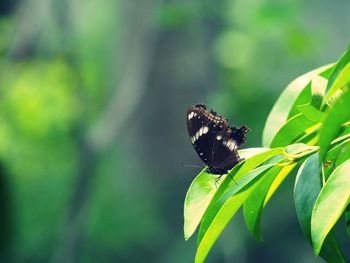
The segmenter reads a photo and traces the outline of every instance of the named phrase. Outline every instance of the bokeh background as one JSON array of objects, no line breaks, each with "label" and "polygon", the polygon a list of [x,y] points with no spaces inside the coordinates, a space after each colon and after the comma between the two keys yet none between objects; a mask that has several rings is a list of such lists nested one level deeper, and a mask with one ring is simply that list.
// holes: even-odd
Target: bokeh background
[{"label": "bokeh background", "polygon": [[[345,0],[283,0],[118,0],[0,0],[0,262],[192,262],[195,254],[196,238],[185,242],[183,236],[183,202],[188,186],[199,170],[177,165],[181,162],[202,165],[188,140],[185,115],[188,106],[203,102],[228,118],[233,125],[246,124],[252,129],[245,147],[260,147],[263,125],[274,102],[286,85],[295,77],[314,68],[335,61],[347,47],[350,33],[350,2]],[[264,243],[256,242],[245,228],[242,216],[235,218],[222,235],[208,257],[208,262],[323,262],[314,257],[310,246],[303,237],[298,225],[292,198],[294,176],[290,176],[271,200],[263,215]]]}]

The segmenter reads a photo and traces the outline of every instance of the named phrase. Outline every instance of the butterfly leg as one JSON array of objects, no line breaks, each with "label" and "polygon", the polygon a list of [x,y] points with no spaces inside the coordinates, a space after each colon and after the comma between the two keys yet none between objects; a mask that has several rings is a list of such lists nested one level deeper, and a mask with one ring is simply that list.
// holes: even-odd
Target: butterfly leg
[{"label": "butterfly leg", "polygon": [[224,174],[222,174],[218,176],[215,180],[215,187],[218,188],[220,179],[221,179]]}]

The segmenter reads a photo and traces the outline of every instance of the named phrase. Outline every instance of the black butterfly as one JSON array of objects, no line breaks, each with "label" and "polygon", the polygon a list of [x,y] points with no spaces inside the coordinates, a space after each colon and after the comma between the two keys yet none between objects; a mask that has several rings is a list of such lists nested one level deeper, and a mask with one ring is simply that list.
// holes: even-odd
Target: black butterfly
[{"label": "black butterfly", "polygon": [[197,105],[190,107],[187,112],[187,125],[190,138],[192,144],[200,158],[208,167],[208,172],[213,174],[224,175],[243,159],[238,156],[237,148],[241,145],[246,142],[245,134],[251,130],[245,125],[238,127],[229,127],[228,120],[219,115],[213,110],[207,112],[205,104],[197,104]]}]

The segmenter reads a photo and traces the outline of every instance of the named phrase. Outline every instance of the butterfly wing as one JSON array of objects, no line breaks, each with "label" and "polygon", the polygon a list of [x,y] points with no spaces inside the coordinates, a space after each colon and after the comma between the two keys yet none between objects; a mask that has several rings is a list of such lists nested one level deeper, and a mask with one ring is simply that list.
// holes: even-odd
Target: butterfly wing
[{"label": "butterfly wing", "polygon": [[208,167],[209,172],[215,174],[222,174],[226,173],[236,165],[241,159],[238,154],[237,147],[245,142],[245,134],[250,130],[245,126],[229,128],[227,120],[213,111],[207,111],[205,105],[199,104],[188,109],[187,114],[187,125],[190,138],[192,144],[200,158]]},{"label": "butterfly wing", "polygon": [[230,136],[232,140],[233,139],[236,142],[237,146],[238,147],[243,144],[244,144],[246,140],[245,135],[246,133],[250,132],[250,130],[247,126],[243,125],[239,127],[235,127],[229,128],[233,131],[232,132]]},{"label": "butterfly wing", "polygon": [[187,113],[187,123],[188,133],[190,137],[191,142],[194,148],[198,155],[205,164],[209,166],[213,161],[212,157],[212,153],[215,135],[213,131],[211,122],[206,117],[201,108],[195,107],[191,107]]},{"label": "butterfly wing", "polygon": [[239,156],[237,150],[237,142],[233,140],[230,136],[230,129],[224,133],[217,135],[215,145],[213,151],[214,152],[213,159],[210,169],[212,171],[219,174],[226,173],[234,167],[238,162],[242,160]]},{"label": "butterfly wing", "polygon": [[244,144],[246,140],[245,134],[251,130],[246,126],[245,125],[238,127],[230,127],[224,132],[223,137],[222,143],[215,150],[214,148],[215,154],[215,163],[218,167],[222,167],[222,169],[228,171],[232,169],[237,163],[243,160],[238,154],[237,150],[240,145]]}]

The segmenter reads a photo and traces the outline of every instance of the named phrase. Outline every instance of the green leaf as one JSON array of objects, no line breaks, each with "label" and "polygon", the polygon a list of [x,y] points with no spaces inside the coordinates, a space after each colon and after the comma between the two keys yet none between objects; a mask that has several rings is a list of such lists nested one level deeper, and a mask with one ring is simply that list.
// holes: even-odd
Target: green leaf
[{"label": "green leaf", "polygon": [[[246,174],[261,164],[270,159],[278,155],[282,155],[284,153],[284,149],[280,147],[272,149],[266,148],[260,148],[265,150],[263,151],[258,152],[257,149],[260,149],[258,148],[253,148],[257,153],[254,155],[249,154],[251,153],[246,153],[242,151],[239,151],[240,155],[244,158],[246,158],[238,171],[234,176],[234,180],[238,180]],[[230,182],[228,186],[235,184],[235,183],[229,176],[224,179]],[[223,187],[224,189],[224,184]]]},{"label": "green leaf", "polygon": [[210,201],[216,190],[215,181],[217,175],[210,174],[205,172],[205,168],[193,181],[190,186],[185,198],[184,211],[184,232],[185,240],[188,240],[190,236],[194,233]]},{"label": "green leaf", "polygon": [[334,68],[329,78],[328,84],[326,90],[326,95],[324,101],[328,101],[329,98],[333,96],[338,89],[344,85],[344,84],[340,85],[338,84],[344,83],[343,78],[348,79],[349,74],[347,74],[349,69],[350,55],[350,50],[349,48],[342,56],[334,66]]},{"label": "green leaf", "polygon": [[[215,179],[219,176],[211,174],[205,172],[206,168],[192,181],[185,198],[184,211],[184,236],[186,241],[192,236],[200,222],[206,209],[208,206],[213,196],[217,190],[217,186],[215,184]],[[267,148],[251,148],[238,151],[240,156],[244,158],[248,158],[252,156],[257,155],[254,159],[258,161],[260,155],[261,163],[267,158],[276,154],[283,152],[282,149],[272,151]],[[268,153],[261,154],[266,151]],[[236,169],[240,168],[237,165]],[[249,160],[248,164],[252,162]],[[244,165],[249,169],[251,168]]]},{"label": "green leaf", "polygon": [[[247,173],[266,161],[277,155],[281,155],[285,152],[283,148],[276,148],[272,149],[264,148],[252,148],[258,153],[252,156],[246,157],[252,154],[244,152],[249,149],[239,151],[240,156],[246,158],[241,166],[234,169],[229,173],[229,176],[224,177],[214,196],[210,202],[215,203],[218,198],[228,189],[234,185],[235,185],[237,180],[238,180]],[[234,180],[231,179],[234,178]]]},{"label": "green leaf", "polygon": [[298,114],[299,114],[299,112],[298,105],[309,104],[311,101],[312,96],[311,81],[310,81],[300,93],[297,98],[296,98],[290,111],[288,115],[288,119]]},{"label": "green leaf", "polygon": [[270,147],[274,148],[275,147],[279,147],[286,146],[294,142],[303,135],[307,133],[311,127],[315,126],[318,123],[307,118],[302,114],[301,113],[297,115],[296,115],[287,121],[278,131],[274,137],[271,143]]},{"label": "green leaf", "polygon": [[318,255],[321,249],[323,243],[326,237],[345,209],[348,203],[350,195],[350,179],[349,175],[350,165],[350,160],[347,160],[335,169],[326,182],[317,199],[313,209],[311,221],[311,233],[314,250],[316,255]]},{"label": "green leaf", "polygon": [[305,105],[301,105],[297,106],[298,110],[307,118],[312,121],[317,122],[321,122],[321,121],[323,117],[323,113],[310,104],[303,104]]},{"label": "green leaf", "polygon": [[[311,232],[311,219],[313,208],[322,186],[321,174],[318,155],[314,154],[304,161],[298,172],[295,183],[294,196],[296,211],[302,230],[308,240],[312,245]],[[322,257],[329,262],[346,262],[340,247],[336,239],[334,234],[330,234],[326,239],[320,255]]]},{"label": "green leaf", "polygon": [[211,203],[204,215],[200,228],[198,238],[198,244],[195,262],[203,262],[208,253],[218,237],[223,230],[245,200],[253,190],[255,186],[254,183],[267,170],[274,166],[274,164],[268,164],[257,168],[247,174],[243,177],[231,188],[213,204]]},{"label": "green leaf", "polygon": [[[258,175],[267,169],[271,168],[274,164],[267,164],[257,168],[246,171],[243,166],[237,170],[236,169],[236,174],[232,174],[236,181],[233,181],[231,176],[227,176],[223,182],[222,182],[209,205],[203,217],[198,236],[198,243],[202,238],[206,230],[207,226],[210,224],[211,220],[219,210],[220,208],[225,202],[228,199],[237,191],[242,188],[247,180],[250,182],[248,178],[254,177]],[[224,187],[223,186],[228,179],[231,182]],[[243,172],[241,171],[243,168]]]},{"label": "green leaf", "polygon": [[[252,189],[248,189],[237,194],[229,199],[222,207],[218,214],[215,218],[212,223],[208,228],[203,237],[199,243],[197,248],[197,252],[195,258],[195,263],[200,263],[204,261],[211,248],[217,239],[220,234],[237,211],[240,207],[244,201],[249,195],[252,192],[253,188]],[[220,212],[224,210],[226,212]]]},{"label": "green leaf", "polygon": [[345,134],[350,135],[350,122],[348,122],[344,124],[344,129],[341,133],[340,136],[347,135]]},{"label": "green leaf", "polygon": [[333,139],[335,139],[340,132],[342,124],[349,120],[350,116],[350,112],[349,108],[350,102],[350,92],[348,91],[343,94],[338,99],[326,114],[325,118],[322,124],[320,131],[320,136],[318,144],[320,147],[319,155],[320,153],[320,160],[323,161],[328,150],[330,144]]},{"label": "green leaf", "polygon": [[312,89],[312,98],[310,104],[317,109],[321,109],[325,92],[328,81],[325,79],[321,77],[320,78],[316,78],[312,80],[312,85],[311,83]]},{"label": "green leaf", "polygon": [[348,205],[346,209],[344,215],[345,213],[345,220],[347,231],[348,238],[350,238],[350,205]]},{"label": "green leaf", "polygon": [[334,232],[335,231],[331,231],[326,238],[323,245],[322,249],[320,253],[320,256],[328,262],[331,263],[346,263],[347,261],[344,255],[336,236]]},{"label": "green leaf", "polygon": [[299,113],[298,105],[299,106],[305,104],[309,104],[315,108],[320,109],[322,105],[325,92],[327,84],[327,80],[325,78],[321,77],[315,76],[310,82],[304,89],[297,99],[295,101],[291,110],[289,114],[288,119]]},{"label": "green leaf", "polygon": [[339,153],[338,158],[336,160],[335,165],[338,166],[344,162],[350,159],[350,147],[349,143],[346,143],[342,148],[340,152]]},{"label": "green leaf", "polygon": [[272,140],[276,133],[284,125],[288,118],[290,111],[294,105],[294,101],[298,98],[299,94],[303,91],[305,87],[311,80],[319,78],[318,74],[323,72],[328,69],[332,65],[327,65],[314,70],[299,77],[290,83],[278,99],[270,113],[265,124],[263,135],[263,146],[267,147],[271,144]]},{"label": "green leaf", "polygon": [[332,97],[336,96],[337,92],[347,86],[350,82],[350,63],[348,64],[347,64],[337,77],[334,82],[331,88],[327,94],[324,99],[324,103],[327,103]]},{"label": "green leaf", "polygon": [[343,162],[338,161],[337,162],[338,158],[343,151],[343,148],[347,146],[347,145],[350,141],[350,138],[347,138],[349,139],[340,142],[327,152],[325,159],[326,160],[324,166],[324,176],[325,180],[327,180],[330,174],[334,171],[336,164],[339,164]]},{"label": "green leaf", "polygon": [[262,240],[261,227],[260,228],[262,212],[264,206],[264,202],[268,191],[271,185],[283,167],[277,166],[272,168],[258,181],[255,189],[250,195],[244,203],[243,210],[245,221],[247,226],[249,230],[257,240]]},{"label": "green leaf", "polygon": [[295,183],[294,192],[294,199],[296,210],[297,215],[302,229],[305,236],[311,241],[311,216],[313,207],[319,193],[321,189],[322,184],[321,175],[320,171],[318,157],[316,153],[304,161],[297,174]]},{"label": "green leaf", "polygon": [[286,156],[292,158],[300,158],[313,152],[317,151],[319,147],[317,146],[312,146],[301,143],[295,143],[297,144],[292,144],[285,147],[284,151]]},{"label": "green leaf", "polygon": [[320,76],[328,80],[330,78],[331,74],[333,71],[335,66],[334,64],[330,64],[330,67],[328,68],[324,71],[319,74],[319,76]]},{"label": "green leaf", "polygon": [[[311,153],[317,151],[318,147],[306,145],[301,143],[297,143],[299,144],[293,144],[288,146],[284,149],[285,153],[285,157],[286,156],[290,159],[299,159]],[[281,171],[278,174],[270,186],[266,195],[264,202],[264,208],[270,199],[274,193],[287,176],[294,168],[294,167],[299,163],[295,162],[283,167]]]},{"label": "green leaf", "polygon": [[250,148],[238,150],[239,155],[240,157],[245,159],[245,160],[253,156],[261,153],[266,152],[270,150],[269,148],[264,148],[258,147],[256,148]]},{"label": "green leaf", "polygon": [[[288,146],[284,149],[285,153],[285,156],[291,159],[299,159],[310,154],[318,149],[318,147],[314,146],[310,146],[305,144],[299,143],[295,144],[293,144]],[[268,191],[264,202],[264,207],[277,189],[284,180],[286,177],[294,168],[294,167],[299,163],[295,162],[288,165],[283,167],[283,168],[279,173],[271,185]]]},{"label": "green leaf", "polygon": [[264,201],[264,207],[277,189],[287,176],[294,168],[297,164],[298,163],[293,163],[293,164],[283,167],[283,169],[279,172],[277,176],[271,185],[266,195],[266,197]]}]

